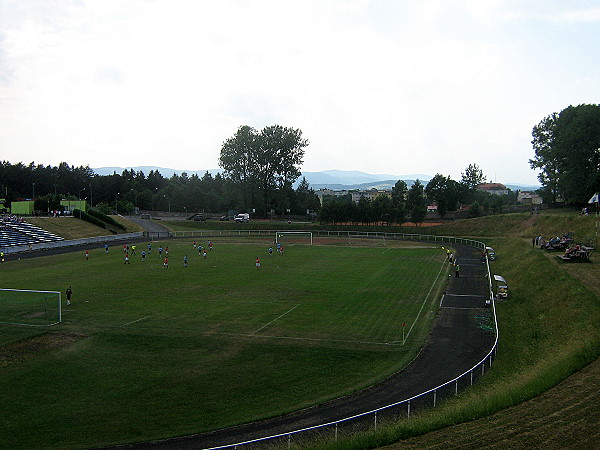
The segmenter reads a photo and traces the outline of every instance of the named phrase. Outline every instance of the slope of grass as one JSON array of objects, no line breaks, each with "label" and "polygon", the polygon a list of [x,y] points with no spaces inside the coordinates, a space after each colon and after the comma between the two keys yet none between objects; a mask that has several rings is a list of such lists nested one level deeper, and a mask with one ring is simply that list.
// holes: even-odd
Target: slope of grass
[{"label": "slope of grass", "polygon": [[[583,234],[589,232],[590,218],[554,214],[542,219],[521,216],[521,223],[518,215],[509,215],[494,223],[490,217],[457,223],[457,228],[475,235],[494,234],[503,229],[507,237],[486,240],[495,247],[499,259],[491,264],[493,273],[500,273],[508,280],[511,292],[509,301],[498,303],[500,338],[498,353],[492,370],[474,387],[436,409],[422,414],[408,421],[400,421],[376,433],[366,433],[334,443],[328,442],[318,448],[374,448],[447,426],[485,416],[536,397],[594,360],[600,355],[600,289],[597,283],[589,283],[600,275],[598,260],[588,264],[566,264],[559,261],[555,254],[532,248],[529,238],[518,237],[530,234],[535,227],[538,234],[549,235],[569,225]],[[568,428],[569,420],[588,420],[584,417],[567,415],[564,420]],[[448,224],[444,230],[456,235]],[[515,429],[528,424],[514,423]],[[566,403],[571,402],[568,397],[561,400]]]}]

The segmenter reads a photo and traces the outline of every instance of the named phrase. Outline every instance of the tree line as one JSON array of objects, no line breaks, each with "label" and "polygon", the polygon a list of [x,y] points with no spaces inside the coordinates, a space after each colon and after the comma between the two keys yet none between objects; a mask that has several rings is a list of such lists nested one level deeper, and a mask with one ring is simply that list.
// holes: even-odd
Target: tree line
[{"label": "tree line", "polygon": [[[425,185],[417,179],[410,187],[400,179],[392,189],[391,195],[382,195],[372,200],[363,197],[354,203],[350,194],[343,196],[325,196],[322,204],[314,191],[305,179],[293,187],[300,176],[305,147],[310,143],[302,136],[302,130],[274,125],[258,130],[246,125],[238,128],[234,135],[224,141],[221,148],[219,162],[222,172],[214,175],[208,172],[201,176],[184,173],[165,178],[155,169],[146,174],[141,171],[125,170],[120,174],[98,175],[88,166],[75,167],[63,162],[57,167],[23,163],[13,164],[3,160],[0,166],[0,195],[11,201],[26,198],[35,198],[35,210],[43,212],[59,209],[60,199],[85,199],[93,206],[106,213],[115,212],[127,214],[137,210],[158,210],[193,214],[199,212],[221,214],[230,210],[253,213],[255,217],[296,216],[314,212],[324,223],[383,223],[422,222],[426,214],[428,204],[435,204],[441,217],[468,204],[472,215],[478,215],[483,212],[500,212],[503,205],[516,203],[516,194],[499,196],[476,190],[476,186],[487,181],[478,164],[469,164],[458,181],[438,173]],[[550,154],[549,134],[540,133],[538,147]],[[544,125],[544,130],[551,129],[553,139],[559,134],[549,123],[559,118],[552,116]],[[548,174],[547,179],[557,181]]]}]

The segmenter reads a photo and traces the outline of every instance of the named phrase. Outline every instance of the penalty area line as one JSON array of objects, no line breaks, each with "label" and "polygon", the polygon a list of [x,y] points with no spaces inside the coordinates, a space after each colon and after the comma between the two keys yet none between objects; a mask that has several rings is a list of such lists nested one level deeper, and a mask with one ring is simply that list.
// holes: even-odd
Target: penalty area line
[{"label": "penalty area line", "polygon": [[258,332],[265,328],[279,319],[284,316],[296,309],[296,308],[300,306],[301,305],[297,304],[289,310],[285,312],[271,321],[267,323],[261,327],[251,333],[250,332],[250,336],[254,335]]},{"label": "penalty area line", "polygon": [[149,318],[153,316],[148,316],[141,318],[121,325],[120,326],[120,327],[124,327],[141,321]]}]

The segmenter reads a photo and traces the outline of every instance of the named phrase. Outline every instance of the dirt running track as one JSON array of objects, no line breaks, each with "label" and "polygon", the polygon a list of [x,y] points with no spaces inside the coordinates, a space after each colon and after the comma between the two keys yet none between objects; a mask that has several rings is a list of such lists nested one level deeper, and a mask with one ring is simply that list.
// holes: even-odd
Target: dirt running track
[{"label": "dirt running track", "polygon": [[[119,448],[152,449],[199,449],[231,444],[296,430],[345,418],[408,398],[437,386],[463,373],[485,357],[493,344],[495,337],[489,323],[482,318],[491,314],[491,309],[485,307],[485,300],[488,295],[485,263],[480,262],[481,251],[465,246],[457,246],[457,256],[461,267],[460,278],[452,277],[427,343],[415,360],[404,369],[381,383],[345,397],[279,417],[204,434],[170,439],[161,441],[126,445]],[[437,392],[437,399],[445,395],[453,395],[455,387],[454,383],[445,391]],[[411,406],[411,413],[424,406],[415,401]],[[406,405],[392,412],[397,415],[405,413]],[[428,407],[433,401],[433,395],[425,400]],[[468,383],[467,377],[461,387]],[[372,424],[372,416],[367,419]]]}]

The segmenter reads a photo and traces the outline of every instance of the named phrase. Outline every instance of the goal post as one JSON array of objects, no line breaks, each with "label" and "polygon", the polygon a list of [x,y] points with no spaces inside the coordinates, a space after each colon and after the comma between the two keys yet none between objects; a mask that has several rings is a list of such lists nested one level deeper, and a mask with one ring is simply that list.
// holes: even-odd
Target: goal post
[{"label": "goal post", "polygon": [[47,327],[59,324],[62,320],[62,310],[61,293],[56,291],[27,290],[19,289],[0,289],[0,323],[24,326],[28,326]]},{"label": "goal post", "polygon": [[304,244],[308,243],[313,246],[313,233],[309,231],[276,231],[275,242],[278,243],[289,243],[291,242],[296,243],[300,243]]}]

